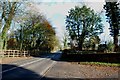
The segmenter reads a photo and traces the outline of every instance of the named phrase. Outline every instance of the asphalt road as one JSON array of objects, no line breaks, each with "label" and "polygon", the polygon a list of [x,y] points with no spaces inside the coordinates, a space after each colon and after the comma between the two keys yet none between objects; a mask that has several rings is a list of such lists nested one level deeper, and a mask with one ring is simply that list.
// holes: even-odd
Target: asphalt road
[{"label": "asphalt road", "polygon": [[57,63],[57,59],[58,61],[61,54],[60,52],[59,52],[55,54],[51,54],[40,57],[36,57],[29,59],[16,62],[9,64],[3,64],[2,67],[2,72],[1,70],[0,75],[2,75],[2,80],[44,80],[42,79],[47,72],[48,71]]}]

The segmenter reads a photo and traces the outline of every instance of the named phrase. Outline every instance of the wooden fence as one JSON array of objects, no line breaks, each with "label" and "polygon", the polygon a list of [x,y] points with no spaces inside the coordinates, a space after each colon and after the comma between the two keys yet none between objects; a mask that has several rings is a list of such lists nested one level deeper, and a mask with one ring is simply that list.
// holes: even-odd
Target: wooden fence
[{"label": "wooden fence", "polygon": [[29,52],[27,51],[15,50],[1,50],[0,53],[0,57],[25,57],[29,56]]}]

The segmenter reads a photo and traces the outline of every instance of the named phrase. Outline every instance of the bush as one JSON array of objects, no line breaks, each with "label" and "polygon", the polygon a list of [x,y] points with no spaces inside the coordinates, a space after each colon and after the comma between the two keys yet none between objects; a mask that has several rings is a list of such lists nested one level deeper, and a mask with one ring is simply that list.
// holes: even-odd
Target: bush
[{"label": "bush", "polygon": [[113,52],[114,50],[114,45],[111,40],[107,45],[107,48],[108,52]]},{"label": "bush", "polygon": [[98,48],[99,53],[100,52],[103,52],[107,50],[107,45],[105,44],[100,44]]}]

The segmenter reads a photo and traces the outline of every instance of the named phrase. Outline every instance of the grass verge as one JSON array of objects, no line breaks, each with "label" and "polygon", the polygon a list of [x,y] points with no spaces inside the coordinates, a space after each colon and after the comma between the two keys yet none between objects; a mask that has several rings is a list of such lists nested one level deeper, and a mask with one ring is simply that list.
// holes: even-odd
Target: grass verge
[{"label": "grass verge", "polygon": [[78,64],[88,65],[92,65],[103,66],[116,67],[120,67],[120,63],[110,63],[98,62],[78,62]]}]

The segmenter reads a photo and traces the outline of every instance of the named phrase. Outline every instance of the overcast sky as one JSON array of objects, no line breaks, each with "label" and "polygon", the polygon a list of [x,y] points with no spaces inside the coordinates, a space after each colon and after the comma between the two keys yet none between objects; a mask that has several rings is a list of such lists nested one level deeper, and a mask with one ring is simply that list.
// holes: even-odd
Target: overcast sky
[{"label": "overcast sky", "polygon": [[[85,4],[92,9],[93,9],[96,11],[94,12],[101,13],[101,18],[102,16],[103,23],[105,27],[104,28],[104,33],[100,35],[101,41],[103,44],[105,40],[110,40],[108,41],[112,40],[112,38],[109,34],[109,25],[106,21],[105,10],[104,11],[103,7],[105,3],[104,0],[80,0],[82,1],[78,0],[41,0],[42,3],[38,4],[35,3],[31,5],[33,9],[34,7],[35,9],[35,10],[41,13],[46,16],[47,19],[51,22],[52,26],[56,28],[56,32],[58,37],[61,39],[63,38],[65,31],[65,18],[68,13],[68,11],[72,8],[73,8],[78,5],[79,6],[83,6],[81,5]],[[101,12],[102,10],[102,14]]]}]

